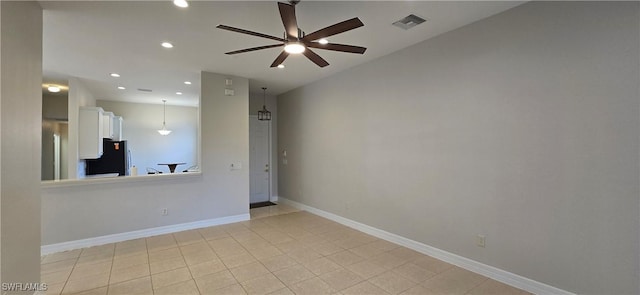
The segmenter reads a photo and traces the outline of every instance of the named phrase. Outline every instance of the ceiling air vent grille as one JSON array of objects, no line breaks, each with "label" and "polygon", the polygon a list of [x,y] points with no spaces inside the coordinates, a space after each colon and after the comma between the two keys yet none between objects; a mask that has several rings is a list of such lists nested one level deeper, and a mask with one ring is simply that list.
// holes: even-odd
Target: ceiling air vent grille
[{"label": "ceiling air vent grille", "polygon": [[413,14],[410,14],[410,15],[399,20],[393,23],[393,25],[403,29],[407,30],[413,27],[426,21],[425,19],[420,17]]}]

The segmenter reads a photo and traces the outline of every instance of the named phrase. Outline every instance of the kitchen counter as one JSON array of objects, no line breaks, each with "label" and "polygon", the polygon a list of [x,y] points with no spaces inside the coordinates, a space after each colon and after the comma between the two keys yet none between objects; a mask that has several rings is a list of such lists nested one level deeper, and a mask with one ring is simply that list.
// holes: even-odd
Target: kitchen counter
[{"label": "kitchen counter", "polygon": [[50,180],[41,182],[41,188],[59,188],[66,187],[83,186],[101,184],[122,183],[145,182],[156,182],[160,181],[163,182],[173,180],[187,179],[191,178],[202,177],[202,172],[183,172],[181,173],[145,174],[144,175],[130,176],[104,177],[90,177],[79,179]]}]

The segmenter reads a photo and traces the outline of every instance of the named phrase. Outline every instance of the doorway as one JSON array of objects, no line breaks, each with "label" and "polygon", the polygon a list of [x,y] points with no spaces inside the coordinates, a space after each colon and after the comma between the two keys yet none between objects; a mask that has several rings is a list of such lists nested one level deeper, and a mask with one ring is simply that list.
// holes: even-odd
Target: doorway
[{"label": "doorway", "polygon": [[43,119],[42,128],[42,146],[41,169],[41,180],[58,180],[67,178],[68,172],[68,154],[68,123],[64,121],[45,119]]},{"label": "doorway", "polygon": [[271,174],[270,151],[270,141],[271,121],[262,121],[258,120],[257,116],[250,116],[250,124],[249,128],[250,134],[249,144],[250,150],[250,157],[249,161],[250,167],[250,204],[270,202],[270,178]]}]

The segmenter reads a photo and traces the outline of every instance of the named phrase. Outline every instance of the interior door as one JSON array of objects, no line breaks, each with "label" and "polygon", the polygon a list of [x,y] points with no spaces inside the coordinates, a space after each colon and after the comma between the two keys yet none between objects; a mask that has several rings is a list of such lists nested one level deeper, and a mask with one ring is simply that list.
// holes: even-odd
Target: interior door
[{"label": "interior door", "polygon": [[250,203],[266,202],[270,200],[270,184],[269,141],[269,133],[270,121],[259,121],[256,116],[251,116],[250,119],[250,175]]}]

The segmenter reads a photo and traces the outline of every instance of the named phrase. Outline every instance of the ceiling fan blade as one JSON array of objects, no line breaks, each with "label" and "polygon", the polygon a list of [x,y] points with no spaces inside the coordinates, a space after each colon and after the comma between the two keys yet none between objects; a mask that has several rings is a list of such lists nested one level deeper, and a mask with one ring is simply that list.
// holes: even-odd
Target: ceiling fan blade
[{"label": "ceiling fan blade", "polygon": [[270,67],[276,67],[282,63],[289,55],[290,54],[283,50],[274,61],[271,65]]},{"label": "ceiling fan blade", "polygon": [[329,65],[329,63],[321,57],[314,52],[312,51],[308,48],[306,48],[306,49],[303,53],[306,57],[316,64],[321,67],[325,67]]},{"label": "ceiling fan blade", "polygon": [[289,40],[297,40],[298,36],[298,29],[296,17],[295,12],[295,7],[294,5],[278,2],[278,6],[283,24]]},{"label": "ceiling fan blade", "polygon": [[230,55],[241,53],[249,52],[259,50],[283,46],[283,44],[278,44],[274,45],[269,45],[256,47],[238,50],[225,53],[225,54]]},{"label": "ceiling fan blade", "polygon": [[224,25],[218,25],[216,28],[222,29],[239,33],[247,34],[249,35],[261,37],[278,41],[282,42],[286,41],[284,39],[277,37],[264,34],[233,27],[228,26]]},{"label": "ceiling fan blade", "polygon": [[334,35],[348,31],[365,25],[356,17],[333,25],[319,30],[309,34],[302,38],[303,41],[311,41],[316,40]]},{"label": "ceiling fan blade", "polygon": [[304,44],[308,47],[335,51],[351,53],[363,54],[366,50],[367,48],[364,47],[348,45],[331,43],[325,44],[321,44],[317,42],[307,42]]}]

